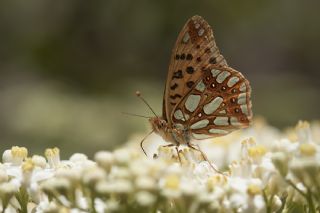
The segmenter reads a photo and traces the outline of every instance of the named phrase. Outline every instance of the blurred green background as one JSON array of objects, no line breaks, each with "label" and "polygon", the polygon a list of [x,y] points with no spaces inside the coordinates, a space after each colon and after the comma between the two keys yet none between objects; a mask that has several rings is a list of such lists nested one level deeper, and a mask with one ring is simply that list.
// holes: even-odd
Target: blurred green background
[{"label": "blurred green background", "polygon": [[150,115],[150,111],[133,95],[136,90],[140,90],[157,112],[161,113],[162,97],[170,54],[178,33],[188,18],[196,14],[203,16],[214,29],[217,43],[230,66],[240,71],[250,80],[253,90],[253,105],[254,113],[265,117],[272,124],[280,128],[294,124],[300,119],[319,120],[320,90],[319,54],[320,46],[320,2],[315,0],[306,1],[294,0],[276,0],[264,1],[248,0],[240,1],[210,0],[188,1],[109,0],[87,1],[83,0],[51,1],[36,0],[20,1],[0,1],[0,146],[1,151],[14,145],[26,146],[33,153],[42,153],[45,148],[56,146],[61,148],[63,157],[75,152],[87,153],[90,157],[95,151],[102,149],[111,149],[126,141],[135,132],[146,132],[149,127],[146,119],[124,116],[121,111]]}]

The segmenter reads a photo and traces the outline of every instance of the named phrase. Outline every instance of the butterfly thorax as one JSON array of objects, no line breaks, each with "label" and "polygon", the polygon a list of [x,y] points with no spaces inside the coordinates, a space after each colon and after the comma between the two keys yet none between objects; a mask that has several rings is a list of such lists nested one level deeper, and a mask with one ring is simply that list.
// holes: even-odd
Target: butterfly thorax
[{"label": "butterfly thorax", "polygon": [[149,121],[151,124],[154,132],[161,136],[166,142],[168,142],[179,145],[180,144],[185,144],[190,142],[190,137],[188,131],[184,129],[179,126],[169,126],[168,122],[162,118],[160,117],[152,117],[154,118],[150,118]]}]

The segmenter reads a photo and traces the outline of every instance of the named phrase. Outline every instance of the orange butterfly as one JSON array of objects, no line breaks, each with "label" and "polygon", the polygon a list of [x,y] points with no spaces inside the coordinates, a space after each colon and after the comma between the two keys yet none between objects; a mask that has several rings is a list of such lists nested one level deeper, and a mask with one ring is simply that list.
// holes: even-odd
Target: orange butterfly
[{"label": "orange butterfly", "polygon": [[[252,117],[251,102],[250,98],[251,90],[249,83],[241,73],[228,66],[226,60],[221,54],[215,42],[212,29],[206,21],[201,16],[192,16],[187,22],[181,31],[172,52],[166,84],[164,93],[163,106],[163,112],[161,117],[157,116],[149,119],[152,126],[154,132],[158,134],[166,141],[172,143],[168,146],[176,146],[176,148],[181,144],[185,144],[194,149],[194,145],[190,141],[214,137],[222,136],[241,128],[249,127]],[[151,108],[142,97],[138,94],[137,95]],[[141,147],[145,153],[142,145],[144,140],[141,140]]]}]

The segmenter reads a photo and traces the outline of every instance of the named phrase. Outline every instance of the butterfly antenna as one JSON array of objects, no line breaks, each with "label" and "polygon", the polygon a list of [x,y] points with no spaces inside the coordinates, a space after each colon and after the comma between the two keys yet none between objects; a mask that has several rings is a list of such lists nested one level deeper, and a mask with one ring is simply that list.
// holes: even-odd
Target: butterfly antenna
[{"label": "butterfly antenna", "polygon": [[157,118],[158,116],[147,102],[141,95],[140,91],[136,91],[136,96],[142,100],[148,107]]},{"label": "butterfly antenna", "polygon": [[146,116],[142,115],[134,114],[135,113],[122,112],[122,114],[132,116],[146,118],[150,119],[151,117]]},{"label": "butterfly antenna", "polygon": [[140,145],[141,148],[145,155],[147,156],[147,154],[144,148],[143,149],[143,144],[146,138],[151,135],[154,131],[153,129],[151,132],[150,132],[141,140]]}]

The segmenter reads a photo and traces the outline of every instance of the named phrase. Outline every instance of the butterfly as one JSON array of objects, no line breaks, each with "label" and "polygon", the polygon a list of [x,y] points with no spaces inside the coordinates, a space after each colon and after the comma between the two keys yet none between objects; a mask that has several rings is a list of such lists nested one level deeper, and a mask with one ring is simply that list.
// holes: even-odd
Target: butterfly
[{"label": "butterfly", "polygon": [[[149,119],[154,132],[161,136],[164,140],[177,147],[181,144],[185,144],[193,148],[191,141],[204,139],[221,136],[225,135],[235,130],[248,127],[252,121],[251,99],[250,101],[251,89],[248,80],[238,71],[228,66],[225,58],[221,55],[214,38],[212,29],[206,21],[201,17],[196,15],[190,18],[186,23],[180,32],[172,52],[170,62],[164,94],[162,116],[156,116]],[[143,139],[140,145],[144,152],[142,145]],[[141,97],[145,103],[146,101]]]}]

